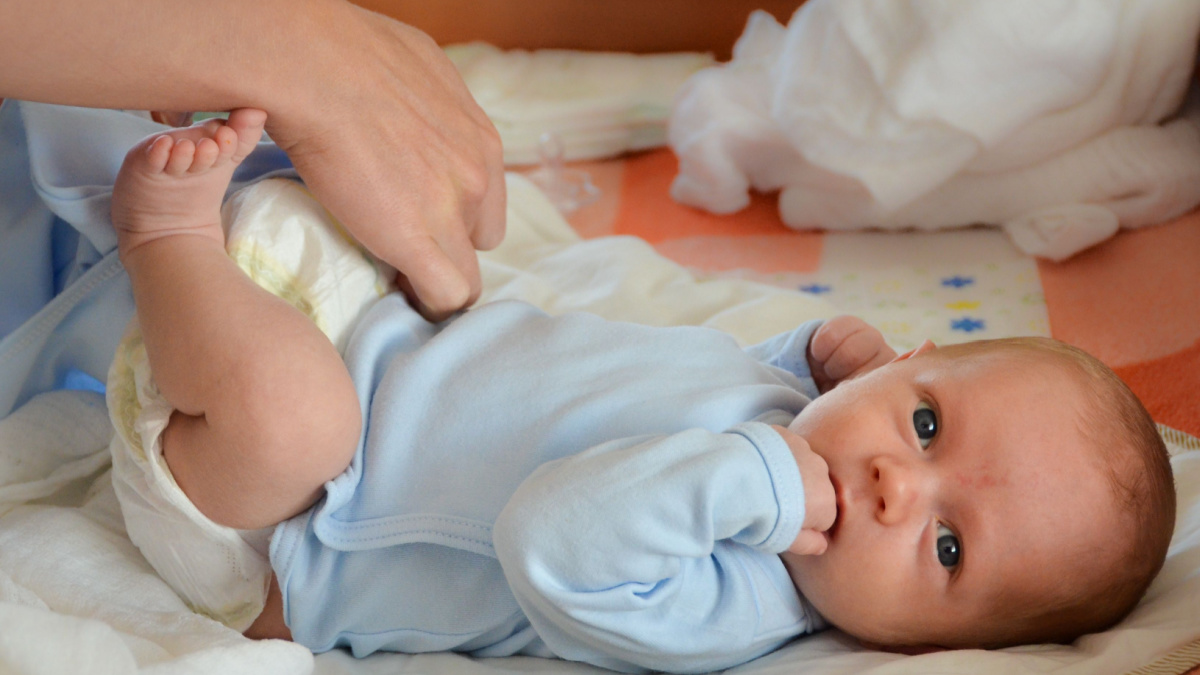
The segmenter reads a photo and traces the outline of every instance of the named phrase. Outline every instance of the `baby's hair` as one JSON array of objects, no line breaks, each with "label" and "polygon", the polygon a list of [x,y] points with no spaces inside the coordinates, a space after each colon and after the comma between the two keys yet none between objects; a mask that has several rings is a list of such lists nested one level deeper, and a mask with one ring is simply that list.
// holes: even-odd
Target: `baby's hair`
[{"label": "baby's hair", "polygon": [[[1174,482],[1167,449],[1151,417],[1139,399],[1111,369],[1085,351],[1050,338],[1021,337],[951,345],[937,349],[931,355],[966,357],[989,354],[1026,357],[1061,368],[1079,384],[1087,396],[1076,423],[1090,446],[1098,449],[1097,460],[1107,475],[1118,510],[1126,519],[1126,527],[1114,531],[1112,540],[1097,544],[1096,556],[1075,566],[1092,573],[1078,575],[1080,583],[1063,583],[1057,597],[1033,597],[998,607],[992,625],[979,627],[975,646],[996,647],[1043,642],[1067,643],[1084,634],[1105,630],[1125,617],[1135,607],[1163,565],[1174,529],[1176,502]],[[1099,553],[1107,547],[1119,547],[1116,557]]]}]

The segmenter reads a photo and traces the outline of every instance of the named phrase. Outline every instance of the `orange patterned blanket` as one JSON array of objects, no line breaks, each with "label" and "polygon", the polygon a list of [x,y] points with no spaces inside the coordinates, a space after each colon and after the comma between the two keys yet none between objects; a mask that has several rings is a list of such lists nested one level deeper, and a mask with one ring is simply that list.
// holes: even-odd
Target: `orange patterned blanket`
[{"label": "orange patterned blanket", "polygon": [[926,233],[792,231],[780,223],[773,197],[757,195],[747,210],[720,217],[672,202],[667,192],[676,170],[675,156],[664,149],[613,160],[579,164],[603,191],[600,200],[570,215],[571,225],[585,238],[613,235],[636,235],[651,243],[662,254],[694,270],[699,276],[739,276],[821,295],[840,310],[860,315],[877,324],[896,348],[909,348],[927,337],[943,342],[1021,334],[1050,335],[1090,351],[1115,370],[1141,398],[1159,423],[1200,436],[1200,211],[1166,224],[1127,232],[1060,264],[1031,259],[1017,251],[1000,231],[984,228]]}]

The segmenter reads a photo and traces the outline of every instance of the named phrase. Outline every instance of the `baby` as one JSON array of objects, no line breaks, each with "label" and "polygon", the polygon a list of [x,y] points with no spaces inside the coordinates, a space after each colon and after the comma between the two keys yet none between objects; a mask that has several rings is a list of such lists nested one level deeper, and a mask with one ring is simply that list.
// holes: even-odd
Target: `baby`
[{"label": "baby", "polygon": [[[210,530],[272,528],[264,598],[244,620],[229,623],[249,636],[292,639],[316,651],[347,647],[357,654],[454,650],[478,656],[535,655],[582,661],[618,670],[707,671],[734,666],[831,624],[875,647],[909,650],[1062,642],[1113,625],[1136,604],[1163,562],[1174,524],[1174,489],[1165,449],[1145,409],[1112,372],[1079,350],[1047,339],[1012,339],[936,348],[930,343],[897,357],[877,331],[850,317],[810,323],[746,350],[709,328],[651,328],[578,314],[551,317],[521,302],[492,303],[434,326],[393,295],[380,300],[362,317],[342,355],[308,317],[251,282],[226,255],[219,208],[234,169],[258,141],[266,115],[242,108],[228,118],[151,137],[129,151],[113,192],[113,215],[155,383],[174,411],[153,448]],[[131,535],[154,565],[175,555],[131,529]]]}]

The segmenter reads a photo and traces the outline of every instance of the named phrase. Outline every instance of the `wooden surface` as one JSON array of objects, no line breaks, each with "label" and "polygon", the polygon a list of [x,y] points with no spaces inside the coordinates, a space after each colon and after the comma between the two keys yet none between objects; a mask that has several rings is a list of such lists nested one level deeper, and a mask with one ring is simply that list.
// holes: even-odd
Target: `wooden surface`
[{"label": "wooden surface", "polygon": [[641,52],[686,51],[710,51],[720,59],[728,59],[732,46],[742,31],[749,15],[755,9],[765,9],[785,23],[803,0],[354,0],[357,4],[394,17],[426,32],[441,44],[483,40],[504,48],[560,48]]}]

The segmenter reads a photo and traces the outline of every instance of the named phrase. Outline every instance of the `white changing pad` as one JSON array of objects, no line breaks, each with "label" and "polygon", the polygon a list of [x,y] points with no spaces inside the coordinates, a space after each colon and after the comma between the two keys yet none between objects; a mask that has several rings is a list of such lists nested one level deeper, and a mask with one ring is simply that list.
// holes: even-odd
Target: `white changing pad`
[{"label": "white changing pad", "polygon": [[[353,675],[406,672],[434,675],[499,675],[505,673],[604,673],[600,669],[566,662],[522,657],[478,660],[452,654],[419,655],[379,654],[360,661],[338,651],[315,657],[294,643],[249,641],[216,622],[193,613],[156,577],[125,535],[107,473],[95,474],[105,466],[107,423],[93,393],[55,392],[38,398],[0,423],[0,570],[0,673],[221,673]],[[739,280],[698,281],[637,238],[619,237],[582,241],[527,180],[509,176],[508,240],[498,249],[481,256],[486,300],[521,298],[555,313],[583,309],[609,317],[659,325],[702,324],[725,329],[750,344],[810,318],[832,315],[834,308],[814,296]],[[757,675],[962,672],[981,673],[1047,672],[1122,674],[1172,654],[1181,667],[1160,672],[1177,672],[1200,660],[1200,623],[1195,619],[1200,593],[1200,441],[1181,434],[1169,434],[1180,491],[1178,530],[1166,567],[1137,611],[1114,631],[1081,639],[1071,647],[1039,646],[993,652],[967,651],[908,657],[863,650],[837,631],[803,639],[776,653],[734,670]],[[321,216],[302,187],[287,187],[281,207]],[[324,226],[301,219],[289,227]]]}]

